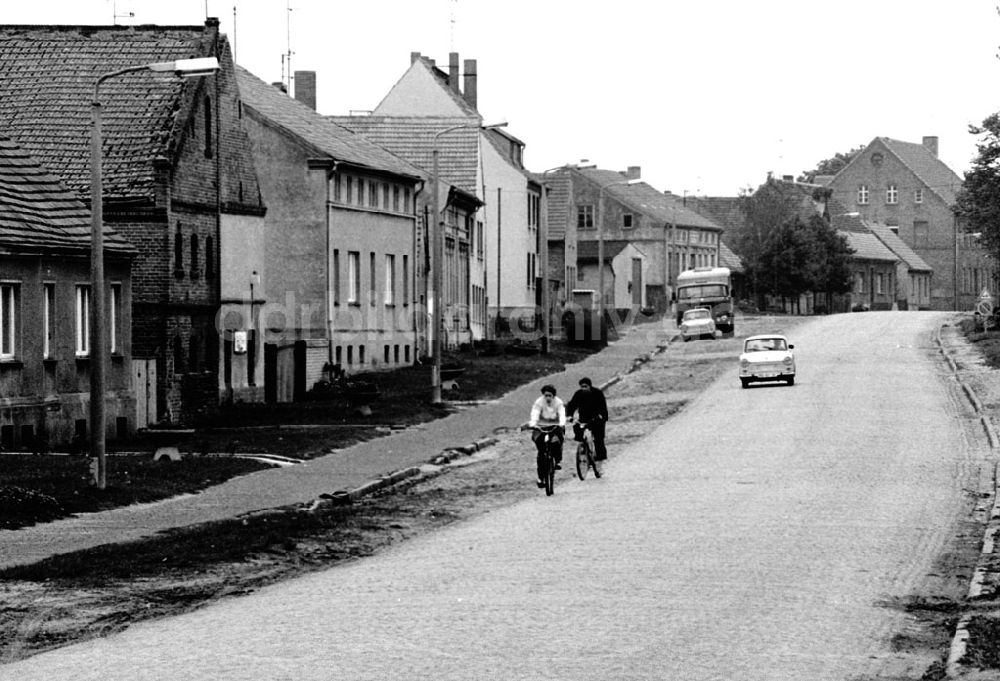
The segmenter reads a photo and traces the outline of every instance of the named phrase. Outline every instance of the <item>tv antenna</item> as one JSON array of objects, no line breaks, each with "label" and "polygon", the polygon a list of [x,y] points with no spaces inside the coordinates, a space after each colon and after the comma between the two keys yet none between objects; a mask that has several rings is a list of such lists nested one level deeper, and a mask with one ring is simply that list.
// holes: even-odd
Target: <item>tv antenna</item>
[{"label": "tv antenna", "polygon": [[455,28],[457,23],[456,14],[458,0],[450,0],[450,51],[455,51]]},{"label": "tv antenna", "polygon": [[[286,91],[290,94],[292,90],[293,73],[291,65],[293,53],[291,46],[290,32],[291,14],[294,9],[290,6],[290,2],[286,0],[286,51],[282,56],[282,81],[286,86]],[[286,80],[286,72],[287,74],[287,83]]]},{"label": "tv antenna", "polygon": [[117,14],[117,2],[113,2],[113,25],[118,25],[118,18],[134,18],[135,15],[134,12],[130,11],[125,14]]}]

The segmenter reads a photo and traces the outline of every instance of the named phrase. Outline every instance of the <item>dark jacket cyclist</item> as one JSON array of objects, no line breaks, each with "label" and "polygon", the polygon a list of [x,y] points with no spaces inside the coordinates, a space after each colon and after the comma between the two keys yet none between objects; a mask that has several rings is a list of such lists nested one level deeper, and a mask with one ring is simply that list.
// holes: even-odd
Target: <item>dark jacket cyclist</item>
[{"label": "dark jacket cyclist", "polygon": [[[606,399],[602,391],[592,385],[591,379],[584,377],[579,380],[579,388],[566,406],[567,417],[572,417],[576,413],[578,422],[587,423],[593,435],[595,448],[594,456],[595,460],[606,460],[607,454],[605,443],[605,425],[608,419],[608,413]],[[575,440],[583,440],[582,427],[578,424],[574,425]]]}]

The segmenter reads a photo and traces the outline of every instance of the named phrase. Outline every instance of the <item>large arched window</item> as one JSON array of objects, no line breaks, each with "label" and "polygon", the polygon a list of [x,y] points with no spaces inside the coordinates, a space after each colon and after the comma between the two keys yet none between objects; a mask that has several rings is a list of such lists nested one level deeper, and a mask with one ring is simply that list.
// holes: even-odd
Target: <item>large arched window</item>
[{"label": "large arched window", "polygon": [[191,278],[195,279],[199,277],[198,266],[199,268],[199,243],[197,234],[192,233],[190,240],[190,253],[191,251],[190,260],[191,258],[190,274]]},{"label": "large arched window", "polygon": [[212,237],[208,236],[205,241],[204,265],[205,269],[205,275],[206,279],[214,278],[214,241]]},{"label": "large arched window", "polygon": [[212,104],[211,98],[207,96],[204,99],[205,142],[204,155],[207,158],[212,158],[213,154],[213,127]]},{"label": "large arched window", "polygon": [[181,225],[179,222],[177,225],[174,243],[174,254],[175,264],[174,271],[177,276],[182,276],[184,271],[183,264],[183,237]]}]

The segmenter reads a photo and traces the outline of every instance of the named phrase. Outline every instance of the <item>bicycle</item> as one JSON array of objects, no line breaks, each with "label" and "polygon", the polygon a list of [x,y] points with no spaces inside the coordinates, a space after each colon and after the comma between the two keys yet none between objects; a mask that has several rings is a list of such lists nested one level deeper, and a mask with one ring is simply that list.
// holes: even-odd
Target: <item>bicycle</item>
[{"label": "bicycle", "polygon": [[578,477],[581,481],[585,479],[587,474],[588,469],[592,469],[594,473],[595,478],[600,478],[602,474],[597,461],[595,459],[595,446],[592,432],[587,422],[577,422],[583,432],[583,438],[577,447],[576,464],[576,468]]},{"label": "bicycle", "polygon": [[539,476],[543,483],[547,496],[552,495],[554,491],[554,479],[556,467],[555,454],[559,445],[559,441],[555,434],[558,425],[551,425],[549,426],[535,426],[533,429],[543,433],[544,439],[544,443],[543,452],[537,455],[537,465]]}]

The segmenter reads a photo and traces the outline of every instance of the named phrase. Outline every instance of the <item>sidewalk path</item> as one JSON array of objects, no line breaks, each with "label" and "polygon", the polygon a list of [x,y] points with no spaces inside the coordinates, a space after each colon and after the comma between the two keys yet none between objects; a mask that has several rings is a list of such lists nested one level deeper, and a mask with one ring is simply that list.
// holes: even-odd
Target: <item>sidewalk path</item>
[{"label": "sidewalk path", "polygon": [[634,326],[606,348],[559,373],[546,375],[505,395],[498,400],[317,458],[300,465],[277,468],[235,478],[196,494],[171,498],[163,501],[88,514],[15,530],[0,530],[0,568],[36,562],[51,556],[104,545],[135,540],[164,530],[235,517],[251,512],[313,501],[323,494],[364,488],[390,474],[426,464],[447,449],[465,447],[492,435],[499,428],[513,428],[526,421],[530,406],[544,383],[553,383],[562,395],[571,395],[580,377],[589,376],[595,385],[603,385],[632,369],[637,359],[664,345],[674,334],[674,325],[669,321]]}]

